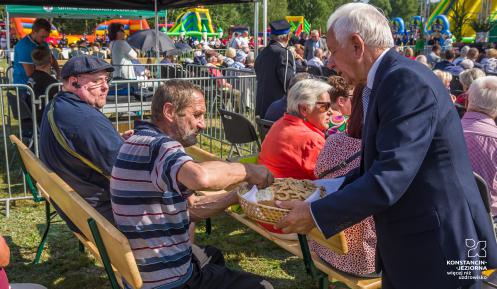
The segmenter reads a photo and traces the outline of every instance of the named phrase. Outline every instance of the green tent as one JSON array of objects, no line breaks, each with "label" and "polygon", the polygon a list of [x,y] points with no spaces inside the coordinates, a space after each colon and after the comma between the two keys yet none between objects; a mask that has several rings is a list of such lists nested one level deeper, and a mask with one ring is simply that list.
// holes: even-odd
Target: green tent
[{"label": "green tent", "polygon": [[[83,19],[108,18],[138,19],[143,18],[151,18],[155,16],[154,11],[118,9],[96,8],[81,8],[69,7],[47,6],[10,5],[6,5],[6,12],[8,12],[11,17],[30,17],[37,18],[35,17],[56,18],[60,17],[64,18]],[[165,11],[159,13],[160,18],[166,16]]]}]

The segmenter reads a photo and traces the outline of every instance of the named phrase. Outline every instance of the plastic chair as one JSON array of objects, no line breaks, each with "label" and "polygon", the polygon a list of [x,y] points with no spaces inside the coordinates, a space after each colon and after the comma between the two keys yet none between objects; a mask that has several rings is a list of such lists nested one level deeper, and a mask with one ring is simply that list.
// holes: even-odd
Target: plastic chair
[{"label": "plastic chair", "polygon": [[221,118],[222,123],[226,138],[231,144],[230,150],[227,158],[231,158],[233,150],[233,148],[236,150],[237,154],[241,156],[238,146],[238,144],[244,144],[253,142],[257,142],[256,143],[260,152],[261,147],[256,131],[252,123],[246,118],[241,114],[225,110],[220,108],[219,111]]},{"label": "plastic chair", "polygon": [[264,141],[266,135],[270,129],[274,122],[269,120],[263,119],[262,119],[258,116],[257,115],[255,120],[257,125],[257,127],[261,143]]}]

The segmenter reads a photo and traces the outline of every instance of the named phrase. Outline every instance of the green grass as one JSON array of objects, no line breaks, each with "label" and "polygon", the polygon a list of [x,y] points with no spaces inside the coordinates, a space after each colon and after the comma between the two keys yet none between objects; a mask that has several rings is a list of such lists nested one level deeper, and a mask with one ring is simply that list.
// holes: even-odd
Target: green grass
[{"label": "green grass", "polygon": [[[11,282],[31,282],[41,284],[51,289],[105,289],[110,288],[103,268],[98,266],[90,253],[79,253],[77,240],[59,217],[55,218],[56,223],[52,225],[45,250],[40,264],[36,265],[31,264],[36,252],[37,246],[44,228],[44,205],[28,201],[17,201],[11,208],[11,215],[9,219],[0,214],[0,234],[6,238],[11,250],[11,262],[6,270]],[[316,288],[315,282],[307,275],[301,259],[291,255],[271,242],[260,236],[230,217],[223,214],[212,219],[213,230],[211,236],[206,236],[203,224],[198,225],[195,242],[200,245],[212,245],[222,250],[228,266],[233,269],[246,271],[261,275],[268,279],[275,288],[288,289],[295,289]]]}]

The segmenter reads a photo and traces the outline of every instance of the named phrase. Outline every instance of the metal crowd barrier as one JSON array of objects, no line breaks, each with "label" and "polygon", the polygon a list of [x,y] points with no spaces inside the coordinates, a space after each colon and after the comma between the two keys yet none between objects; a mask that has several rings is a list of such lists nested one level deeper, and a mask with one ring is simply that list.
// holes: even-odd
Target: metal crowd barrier
[{"label": "metal crowd barrier", "polygon": [[37,114],[36,106],[41,104],[35,97],[34,92],[30,86],[18,84],[10,84],[0,84],[0,112],[2,116],[1,121],[2,128],[0,148],[4,156],[0,160],[0,175],[0,202],[5,202],[5,213],[8,217],[10,213],[10,202],[22,199],[28,199],[33,198],[26,189],[26,184],[23,177],[22,170],[22,163],[17,153],[15,146],[11,144],[8,138],[9,134],[14,134],[20,138],[26,145],[38,155],[38,135]]},{"label": "metal crowd barrier", "polygon": [[[39,156],[37,110],[38,106],[47,105],[49,98],[42,96],[39,100],[35,98],[33,89],[26,85],[0,84],[0,112],[2,116],[2,141],[0,145],[4,155],[3,160],[0,164],[0,202],[6,202],[5,212],[8,217],[10,210],[10,202],[21,199],[29,199],[33,197],[27,191],[22,172],[22,164],[14,147],[7,138],[11,134],[15,134],[27,144]],[[206,128],[198,137],[199,146],[226,159],[231,145],[226,139],[218,109],[222,108],[242,114],[255,125],[255,100],[256,80],[255,74],[247,74],[245,75],[214,77],[213,76],[180,78],[189,81],[200,87],[204,92],[206,104]],[[133,127],[135,120],[148,120],[151,116],[151,99],[157,88],[164,82],[172,78],[160,78],[145,80],[115,80],[111,82],[107,99],[107,103],[101,110],[109,119],[119,131],[124,131]],[[258,149],[254,143],[238,147],[242,152],[248,154],[255,153]],[[18,97],[23,91],[27,91],[31,101],[30,105],[23,99]],[[45,96],[54,87],[61,88],[62,83],[55,83],[46,88]]]},{"label": "metal crowd barrier", "polygon": [[[201,135],[199,144],[204,148],[223,157],[227,155],[227,151],[231,145],[226,139],[223,130],[218,109],[222,108],[242,114],[255,125],[255,102],[256,80],[255,75],[247,72],[243,75],[212,77],[207,74],[199,77],[180,78],[194,83],[203,90],[206,102],[206,129]],[[160,79],[137,80],[113,80],[110,85],[107,103],[101,110],[113,123],[118,130],[122,131],[133,127],[133,122],[138,119],[149,119],[151,112],[151,99],[157,88],[164,82],[173,78],[158,78]],[[255,153],[255,147],[251,145],[240,146],[241,150],[247,153]],[[46,94],[55,86],[60,86],[60,84],[53,84],[46,89]]]}]

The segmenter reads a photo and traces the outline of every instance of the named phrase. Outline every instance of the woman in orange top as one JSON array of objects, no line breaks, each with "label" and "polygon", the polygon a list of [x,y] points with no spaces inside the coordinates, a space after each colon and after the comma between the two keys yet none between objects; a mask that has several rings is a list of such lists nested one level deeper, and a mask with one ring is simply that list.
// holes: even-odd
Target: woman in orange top
[{"label": "woman in orange top", "polygon": [[287,99],[287,111],[282,118],[275,122],[266,136],[259,156],[259,163],[265,165],[273,174],[277,178],[315,179],[314,170],[318,155],[323,147],[325,142],[325,136],[324,132],[328,127],[331,115],[331,105],[329,92],[333,87],[322,81],[314,79],[307,79],[298,82],[290,89]]}]

